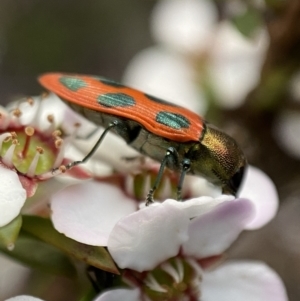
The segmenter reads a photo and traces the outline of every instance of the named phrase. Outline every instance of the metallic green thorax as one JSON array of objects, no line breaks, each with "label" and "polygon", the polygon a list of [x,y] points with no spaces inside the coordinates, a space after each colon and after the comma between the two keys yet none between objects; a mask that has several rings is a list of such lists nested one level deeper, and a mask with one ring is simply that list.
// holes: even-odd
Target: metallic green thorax
[{"label": "metallic green thorax", "polygon": [[241,183],[247,163],[244,155],[240,148],[235,141],[235,140],[223,132],[207,124],[205,132],[199,146],[195,146],[195,149],[191,150],[190,158],[192,162],[193,168],[196,171],[200,171],[210,181],[223,187],[224,192],[235,194]]}]

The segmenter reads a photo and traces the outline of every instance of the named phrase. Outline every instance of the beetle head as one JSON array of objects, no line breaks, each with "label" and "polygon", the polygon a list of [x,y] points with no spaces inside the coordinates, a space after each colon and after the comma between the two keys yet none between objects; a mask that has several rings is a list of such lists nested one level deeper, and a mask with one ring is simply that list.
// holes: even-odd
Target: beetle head
[{"label": "beetle head", "polygon": [[191,162],[191,173],[202,175],[211,182],[222,187],[224,193],[228,193],[236,195],[242,183],[247,165],[247,162],[243,153],[233,138],[208,124],[207,125],[204,134],[201,140],[190,149],[187,155]]}]

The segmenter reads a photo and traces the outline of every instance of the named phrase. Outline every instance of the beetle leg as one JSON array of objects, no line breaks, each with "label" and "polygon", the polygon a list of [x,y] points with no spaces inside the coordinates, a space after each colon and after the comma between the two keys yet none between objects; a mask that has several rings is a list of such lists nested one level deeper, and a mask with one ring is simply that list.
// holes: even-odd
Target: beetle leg
[{"label": "beetle leg", "polygon": [[190,159],[185,158],[182,162],[181,165],[181,172],[179,180],[177,187],[177,199],[178,201],[182,201],[182,198],[181,193],[184,180],[186,174],[190,169],[191,164]]},{"label": "beetle leg", "polygon": [[[74,161],[66,165],[66,168],[67,170],[72,168],[73,167],[81,164],[84,163],[90,159],[96,151],[106,135],[110,130],[121,125],[122,123],[122,122],[118,120],[115,120],[111,122],[103,132],[93,147],[89,152],[83,159],[78,161]],[[59,167],[52,169],[52,174],[53,174],[61,168]]]},{"label": "beetle leg", "polygon": [[173,147],[169,147],[162,161],[159,169],[158,174],[155,180],[153,187],[152,187],[147,195],[146,200],[146,206],[151,205],[149,204],[153,203],[153,195],[159,184],[161,180],[166,164],[171,160],[174,162],[177,161],[178,156],[177,152]]}]

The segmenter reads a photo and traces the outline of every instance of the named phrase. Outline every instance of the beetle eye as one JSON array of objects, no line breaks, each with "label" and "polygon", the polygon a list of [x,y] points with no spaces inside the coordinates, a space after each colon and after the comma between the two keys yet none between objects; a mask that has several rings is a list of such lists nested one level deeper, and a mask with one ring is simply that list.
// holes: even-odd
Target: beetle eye
[{"label": "beetle eye", "polygon": [[233,175],[231,179],[230,179],[228,184],[234,194],[235,195],[236,195],[240,187],[244,177],[245,171],[245,166],[241,166],[238,171]]}]

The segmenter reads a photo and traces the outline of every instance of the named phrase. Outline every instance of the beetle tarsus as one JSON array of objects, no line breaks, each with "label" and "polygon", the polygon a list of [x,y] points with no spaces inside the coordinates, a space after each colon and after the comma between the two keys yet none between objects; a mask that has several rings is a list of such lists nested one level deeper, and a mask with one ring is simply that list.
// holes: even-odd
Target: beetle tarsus
[{"label": "beetle tarsus", "polygon": [[182,196],[181,191],[182,193],[181,188],[177,188],[177,201],[182,201]]},{"label": "beetle tarsus", "polygon": [[153,198],[154,190],[152,187],[147,195],[146,200],[146,204],[144,205],[148,206],[154,202]]}]

